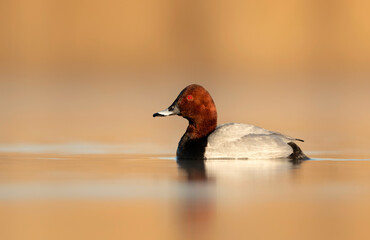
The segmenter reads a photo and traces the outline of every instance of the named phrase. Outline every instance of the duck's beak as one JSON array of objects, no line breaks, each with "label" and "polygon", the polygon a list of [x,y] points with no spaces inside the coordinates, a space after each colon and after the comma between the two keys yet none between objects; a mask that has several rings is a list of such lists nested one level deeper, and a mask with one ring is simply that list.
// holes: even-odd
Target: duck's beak
[{"label": "duck's beak", "polygon": [[175,114],[173,112],[168,110],[169,109],[166,109],[164,110],[153,114],[153,117],[163,117],[173,115]]},{"label": "duck's beak", "polygon": [[153,114],[153,117],[163,117],[173,115],[179,115],[180,113],[180,111],[176,103],[173,104],[168,108],[164,110]]}]

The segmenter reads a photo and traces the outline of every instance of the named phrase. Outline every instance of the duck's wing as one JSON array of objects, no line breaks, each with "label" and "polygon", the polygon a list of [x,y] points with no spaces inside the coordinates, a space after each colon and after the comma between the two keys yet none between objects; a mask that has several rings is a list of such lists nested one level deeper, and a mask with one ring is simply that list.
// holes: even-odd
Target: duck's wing
[{"label": "duck's wing", "polygon": [[293,153],[292,147],[288,145],[289,142],[300,141],[300,140],[280,133],[267,130],[253,125],[234,123],[227,123],[229,124],[220,125],[208,138],[208,144],[206,148],[205,155],[206,159],[215,158],[239,158],[260,159],[283,158],[288,156]]}]

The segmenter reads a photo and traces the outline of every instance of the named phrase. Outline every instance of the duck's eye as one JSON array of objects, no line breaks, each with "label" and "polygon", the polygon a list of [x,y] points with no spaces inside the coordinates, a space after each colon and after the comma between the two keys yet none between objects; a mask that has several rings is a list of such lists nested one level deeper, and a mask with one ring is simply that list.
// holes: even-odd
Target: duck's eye
[{"label": "duck's eye", "polygon": [[192,95],[188,95],[187,98],[187,100],[191,101],[192,99],[193,101],[193,96]]}]

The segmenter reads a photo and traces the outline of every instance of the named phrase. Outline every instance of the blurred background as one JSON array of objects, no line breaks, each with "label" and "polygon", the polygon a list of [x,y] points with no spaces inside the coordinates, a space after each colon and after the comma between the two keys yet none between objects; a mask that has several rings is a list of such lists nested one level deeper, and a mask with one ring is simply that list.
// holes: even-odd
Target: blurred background
[{"label": "blurred background", "polygon": [[[0,239],[184,239],[239,239],[243,236],[253,239],[369,239],[370,203],[370,161],[351,161],[352,159],[370,160],[370,0],[258,0],[104,0],[0,0],[0,213]],[[183,88],[195,82],[209,90],[217,106],[219,124],[230,122],[249,123],[306,140],[299,144],[308,156],[319,159],[294,166],[288,161],[208,161],[197,166],[176,165],[174,158],[178,142],[187,127],[187,121],[179,117],[153,118],[152,114],[168,107]]]},{"label": "blurred background", "polygon": [[313,151],[337,149],[360,152],[369,149],[370,119],[369,103],[370,73],[370,2],[363,0],[320,1],[316,0],[251,1],[233,0],[195,1],[148,0],[100,1],[71,0],[58,1],[42,0],[24,1],[1,0],[0,6],[0,145],[5,148],[25,144],[95,143],[125,146],[132,151],[154,153],[174,153],[187,124],[185,120],[177,117],[153,119],[152,114],[169,106],[183,88],[192,83],[202,84],[211,93],[218,109],[219,123],[232,122],[249,123],[304,139],[303,149]]}]

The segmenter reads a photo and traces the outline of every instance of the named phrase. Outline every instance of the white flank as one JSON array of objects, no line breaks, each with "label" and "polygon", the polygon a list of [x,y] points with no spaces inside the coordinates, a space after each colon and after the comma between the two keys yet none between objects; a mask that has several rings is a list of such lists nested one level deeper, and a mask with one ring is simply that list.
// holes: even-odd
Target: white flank
[{"label": "white flank", "polygon": [[295,139],[285,135],[267,130],[259,127],[247,124],[229,123],[217,127],[215,131],[208,137],[208,144],[206,148],[205,155],[206,159],[225,158],[234,158],[263,159],[286,158],[294,151],[287,143],[295,140]]}]

